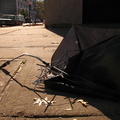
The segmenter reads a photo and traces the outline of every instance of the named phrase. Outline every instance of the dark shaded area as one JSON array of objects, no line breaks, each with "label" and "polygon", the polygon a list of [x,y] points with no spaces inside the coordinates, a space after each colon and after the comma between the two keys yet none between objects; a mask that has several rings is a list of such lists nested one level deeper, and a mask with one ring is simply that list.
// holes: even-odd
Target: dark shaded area
[{"label": "dark shaded area", "polygon": [[83,23],[119,23],[120,21],[120,1],[116,0],[83,0]]},{"label": "dark shaded area", "polygon": [[[52,65],[57,67],[68,73],[68,75],[63,73],[64,77],[57,76],[57,77],[49,79],[45,82],[46,87],[55,90],[53,91],[58,90],[62,92],[66,92],[80,95],[92,96],[92,98],[98,98],[96,103],[91,102],[91,100],[89,100],[91,105],[95,107],[101,111],[107,116],[110,118],[115,119],[113,118],[107,114],[108,110],[112,115],[113,110],[108,106],[104,106],[104,102],[110,104],[112,103],[107,101],[111,100],[115,100],[119,101],[120,95],[120,62],[119,64],[120,58],[120,31],[119,27],[113,25],[108,28],[104,26],[103,28],[101,27],[97,27],[90,25],[80,25],[74,25],[69,31],[55,52],[52,57]],[[119,107],[118,109],[116,105],[114,110],[115,114],[119,112]],[[114,101],[112,105],[113,107],[114,105]],[[119,106],[119,102],[116,104]],[[103,107],[99,106],[101,105],[105,107]],[[77,52],[74,50],[78,50]],[[57,61],[56,63],[53,61]],[[97,104],[99,103],[100,105]]]},{"label": "dark shaded area", "polygon": [[61,27],[63,28],[60,27],[56,28],[58,27],[52,28],[54,27],[50,27],[46,29],[51,30],[49,31],[53,32],[63,37],[65,37],[65,36],[68,32],[70,28],[71,27]]},{"label": "dark shaded area", "polygon": [[104,29],[120,29],[120,23],[96,23],[92,24],[81,24],[81,26],[93,28],[98,28],[101,29],[99,28]]},{"label": "dark shaded area", "polygon": [[[94,28],[82,26],[77,26],[77,25],[72,27],[55,52],[52,57],[52,61],[57,61],[57,63],[53,63],[51,64],[58,67],[58,68],[63,70],[67,72],[69,76],[65,76],[66,79],[66,77],[72,81],[74,83],[69,83],[72,85],[75,83],[78,87],[82,87],[86,89],[90,88],[90,90],[96,91],[98,87],[99,89],[100,93],[101,92],[100,90],[104,89],[102,92],[104,93],[103,91],[107,91],[103,87],[108,88],[108,93],[106,93],[106,95],[109,93],[109,90],[111,94],[112,92],[110,89],[112,89],[116,91],[120,91],[120,74],[119,76],[120,70],[120,63],[119,65],[120,55],[120,29],[110,29]],[[74,50],[77,49],[79,50],[76,52],[70,50]],[[102,86],[100,89],[98,85]],[[113,92],[113,96],[115,95],[115,92]],[[119,95],[118,93],[117,98]]]}]

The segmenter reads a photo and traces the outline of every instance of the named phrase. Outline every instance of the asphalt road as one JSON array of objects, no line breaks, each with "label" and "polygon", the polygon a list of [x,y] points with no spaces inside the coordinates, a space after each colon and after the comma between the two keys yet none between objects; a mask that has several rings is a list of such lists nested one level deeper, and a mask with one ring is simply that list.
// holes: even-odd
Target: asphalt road
[{"label": "asphalt road", "polygon": [[[0,120],[29,120],[29,119],[33,120],[37,119],[42,120],[67,120],[65,119],[72,120],[120,120],[120,106],[119,102],[102,99],[79,95],[79,97],[73,94],[67,94],[59,93],[55,91],[45,91],[43,83],[35,89],[39,90],[35,92],[34,89],[35,85],[33,83],[37,80],[37,76],[39,76],[40,72],[40,67],[35,64],[41,64],[41,62],[35,59],[30,57],[25,56],[12,61],[10,65],[6,66],[4,69],[0,70]],[[16,26],[14,27],[6,27],[0,28],[0,65],[1,65],[8,60],[10,60],[24,53],[28,53],[39,57],[49,63],[52,56],[58,46],[67,32],[68,30],[62,28],[58,29],[47,29],[42,26]],[[42,98],[48,98],[48,100],[52,100],[54,98],[55,103],[47,108],[44,101],[41,106],[39,103],[34,104],[34,98]],[[78,97],[78,100],[83,100],[89,104],[85,107],[80,103],[76,101],[75,104],[69,104],[77,97]],[[9,71],[9,75],[5,75],[6,71]]]}]

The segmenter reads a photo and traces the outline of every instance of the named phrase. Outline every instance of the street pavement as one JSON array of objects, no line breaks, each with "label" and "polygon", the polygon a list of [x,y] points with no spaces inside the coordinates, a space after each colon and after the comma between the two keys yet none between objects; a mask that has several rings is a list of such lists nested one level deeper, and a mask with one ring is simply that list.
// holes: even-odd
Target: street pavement
[{"label": "street pavement", "polygon": [[[99,98],[91,97],[80,95],[79,96],[71,94],[62,93],[55,91],[49,91],[45,90],[44,84],[39,84],[41,85],[36,86],[36,91],[34,91],[35,85],[33,84],[37,79],[40,74],[40,66],[36,64],[41,64],[40,60],[27,56],[22,56],[24,57],[18,58],[13,61],[3,69],[0,70],[0,120],[37,120],[35,119],[44,120],[84,120],[120,120],[120,103],[116,101],[113,101]],[[6,27],[0,28],[0,65],[1,65],[8,60],[10,60],[24,53],[28,53],[39,57],[45,61],[49,63],[53,54],[65,35],[66,35],[68,30],[61,28],[46,29],[43,24],[38,26],[22,26]],[[53,104],[46,106],[46,97],[50,101],[54,101]],[[35,103],[34,99],[41,100],[38,98],[42,98],[42,103],[40,106],[40,101]],[[83,102],[88,102],[86,107],[79,101],[83,100]],[[73,105],[72,103],[77,96],[78,98]]]}]

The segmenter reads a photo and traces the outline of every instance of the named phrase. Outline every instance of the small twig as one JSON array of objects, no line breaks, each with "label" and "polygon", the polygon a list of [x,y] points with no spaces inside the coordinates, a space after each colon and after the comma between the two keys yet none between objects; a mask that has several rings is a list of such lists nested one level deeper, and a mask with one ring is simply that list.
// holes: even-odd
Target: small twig
[{"label": "small twig", "polygon": [[72,104],[74,104],[78,98],[77,96],[75,99],[74,97]]},{"label": "small twig", "polygon": [[39,98],[43,99],[35,90],[34,92]]},{"label": "small twig", "polygon": [[69,102],[72,109],[74,109],[74,108],[71,101],[69,97],[68,98]]},{"label": "small twig", "polygon": [[48,104],[44,111],[45,112],[46,112],[48,108],[51,104],[52,100],[53,102],[56,96],[55,94],[52,99]]}]

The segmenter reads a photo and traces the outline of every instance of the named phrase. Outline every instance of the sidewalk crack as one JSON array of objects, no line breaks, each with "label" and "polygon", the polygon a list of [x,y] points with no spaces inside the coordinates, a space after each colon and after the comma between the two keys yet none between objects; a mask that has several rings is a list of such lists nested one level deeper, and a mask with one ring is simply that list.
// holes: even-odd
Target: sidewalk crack
[{"label": "sidewalk crack", "polygon": [[26,60],[23,60],[23,62],[22,60],[13,74],[13,78],[10,78],[6,83],[3,88],[0,92],[0,101],[1,101],[4,94],[4,92],[9,85],[10,83],[13,79],[14,78],[15,78],[18,73],[19,73],[23,66],[26,62]]}]

